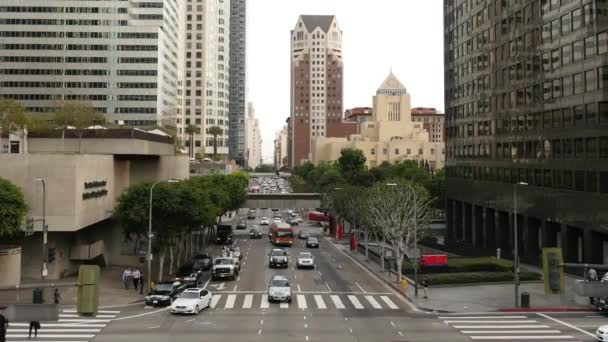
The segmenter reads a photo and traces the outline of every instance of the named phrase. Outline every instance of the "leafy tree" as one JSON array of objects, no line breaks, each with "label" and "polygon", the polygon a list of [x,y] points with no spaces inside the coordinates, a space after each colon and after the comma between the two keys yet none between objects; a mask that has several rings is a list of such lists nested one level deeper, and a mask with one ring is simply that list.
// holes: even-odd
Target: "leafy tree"
[{"label": "leafy tree", "polygon": [[0,177],[0,239],[6,239],[14,236],[19,232],[27,211],[27,207],[23,193],[19,188],[7,180]]},{"label": "leafy tree", "polygon": [[302,165],[294,167],[294,173],[300,176],[304,179],[308,179],[308,174],[314,170],[315,169],[315,165],[309,161],[305,161]]},{"label": "leafy tree", "polygon": [[0,99],[0,112],[1,126],[6,127],[10,134],[11,128],[24,129],[28,124],[28,119],[26,115],[26,110],[24,106],[20,103],[14,100],[10,99]]},{"label": "leafy tree", "polygon": [[223,131],[220,127],[216,126],[211,126],[213,127],[208,128],[207,133],[212,135],[213,137],[213,159],[217,161],[217,154],[218,136],[222,135]]},{"label": "leafy tree", "polygon": [[78,130],[79,144],[80,145],[85,129],[93,125],[98,124],[105,123],[105,119],[103,115],[96,111],[93,107],[88,104],[74,101],[64,101],[59,104],[55,111],[53,121],[62,128],[62,150],[63,148],[63,142],[65,138],[65,131],[69,126],[73,126]]},{"label": "leafy tree", "polygon": [[194,135],[200,133],[200,127],[195,125],[190,124],[186,127],[184,131],[189,135],[189,146],[190,156],[194,158],[193,150],[194,152]]},{"label": "leafy tree", "polygon": [[434,174],[431,179],[429,183],[427,188],[433,202],[433,206],[438,209],[445,209],[446,189],[446,179],[445,170],[443,169]]},{"label": "leafy tree", "polygon": [[352,181],[356,174],[364,172],[366,169],[366,158],[362,151],[358,149],[352,149],[349,148],[341,150],[341,154],[338,160],[338,166],[341,173],[344,178],[352,184]]}]

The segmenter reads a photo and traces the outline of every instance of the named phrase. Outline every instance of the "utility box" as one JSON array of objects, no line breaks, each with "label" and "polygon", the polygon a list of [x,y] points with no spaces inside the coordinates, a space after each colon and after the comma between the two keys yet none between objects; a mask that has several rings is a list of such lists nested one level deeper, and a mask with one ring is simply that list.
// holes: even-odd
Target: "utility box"
[{"label": "utility box", "polygon": [[96,265],[82,265],[79,269],[78,284],[77,307],[78,313],[82,315],[96,315],[98,308],[98,297],[100,273],[100,267]]},{"label": "utility box", "polygon": [[530,308],[530,294],[527,292],[523,292],[521,295],[521,307],[524,308]]}]

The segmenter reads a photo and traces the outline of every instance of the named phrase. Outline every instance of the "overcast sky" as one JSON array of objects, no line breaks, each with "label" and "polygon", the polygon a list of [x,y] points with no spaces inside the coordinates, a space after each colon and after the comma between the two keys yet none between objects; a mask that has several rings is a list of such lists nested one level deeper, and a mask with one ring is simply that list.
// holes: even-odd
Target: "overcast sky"
[{"label": "overcast sky", "polygon": [[371,106],[373,94],[392,68],[393,72],[403,83],[411,95],[413,107],[436,107],[443,112],[443,53],[442,0],[248,0],[248,100],[254,103],[256,116],[259,120],[263,141],[263,159],[271,163],[273,152],[273,142],[276,132],[281,129],[289,115],[290,107],[290,31],[294,28],[299,15],[336,15],[343,34],[344,82],[344,109],[361,106]]}]

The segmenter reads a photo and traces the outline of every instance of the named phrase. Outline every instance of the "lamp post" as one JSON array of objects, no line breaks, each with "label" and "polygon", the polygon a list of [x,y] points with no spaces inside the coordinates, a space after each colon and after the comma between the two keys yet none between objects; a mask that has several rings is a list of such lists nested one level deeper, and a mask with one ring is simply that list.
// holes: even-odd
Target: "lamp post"
[{"label": "lamp post", "polygon": [[514,196],[514,259],[514,291],[515,299],[514,297],[515,307],[519,307],[519,262],[518,239],[518,234],[517,211],[517,186],[527,186],[528,184],[524,182],[519,182],[515,184],[513,198]]},{"label": "lamp post", "polygon": [[[414,206],[414,261],[415,259],[414,268],[414,284],[415,296],[418,297],[418,257],[417,252],[418,248],[417,227],[417,194],[413,186],[409,184],[404,184],[413,192]],[[398,184],[394,183],[388,183],[387,186],[398,186]]]},{"label": "lamp post", "polygon": [[149,204],[149,216],[148,239],[148,247],[146,259],[147,261],[147,285],[148,293],[151,289],[151,281],[152,259],[152,215],[153,193],[154,187],[158,184],[163,182],[172,183],[176,183],[179,181],[172,179],[167,180],[160,180],[156,182],[152,185],[150,189]]},{"label": "lamp post", "polygon": [[46,193],[45,180],[40,178],[34,180],[36,181],[40,181],[42,185],[42,217],[43,244],[42,247],[42,261],[43,259],[42,265],[41,278],[44,280],[48,274],[47,263],[48,254],[46,249],[47,245],[47,240],[48,228],[46,224]]}]

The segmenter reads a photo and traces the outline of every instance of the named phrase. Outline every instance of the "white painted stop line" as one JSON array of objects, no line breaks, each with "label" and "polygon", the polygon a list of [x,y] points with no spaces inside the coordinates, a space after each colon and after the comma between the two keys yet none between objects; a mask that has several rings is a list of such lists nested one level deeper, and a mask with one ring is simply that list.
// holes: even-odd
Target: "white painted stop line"
[{"label": "white painted stop line", "polygon": [[381,299],[387,304],[390,309],[394,309],[392,310],[398,309],[398,307],[389,297],[385,296],[381,296]]},{"label": "white painted stop line", "polygon": [[376,300],[373,296],[365,296],[366,299],[374,309],[382,309],[382,307]]},{"label": "white painted stop line", "polygon": [[462,330],[461,333],[466,334],[550,334],[561,333],[561,330]]},{"label": "white painted stop line", "polygon": [[74,319],[68,318],[66,319],[58,319],[58,322],[73,322],[92,323],[108,323],[112,320],[106,319]]},{"label": "white painted stop line", "polygon": [[482,320],[489,319],[525,319],[529,317],[523,316],[439,316],[438,319],[457,319],[461,320],[468,319],[484,319]]},{"label": "white painted stop line", "polygon": [[[42,329],[38,329],[39,333],[55,333],[76,332],[80,332],[97,333],[101,331],[101,329],[77,329],[79,328],[73,329],[52,329],[40,328]],[[29,333],[29,329],[11,328],[9,328],[7,332],[8,333]]]},{"label": "white painted stop line", "polygon": [[361,310],[359,309],[364,309],[363,305],[360,302],[356,296],[352,295],[347,295],[348,298],[356,309]]},{"label": "white painted stop line", "polygon": [[[77,335],[67,334],[43,334],[39,333],[37,338],[84,338],[89,339],[95,337],[95,335],[93,334],[81,334]],[[30,334],[8,334],[7,333],[6,338],[28,338]]]},{"label": "white painted stop line", "polygon": [[307,303],[304,295],[297,295],[298,307],[301,309],[307,309]]},{"label": "white painted stop line", "polygon": [[332,300],[337,309],[341,309],[339,310],[345,309],[345,307],[338,295],[330,295],[330,297]]},{"label": "white painted stop line", "polygon": [[263,309],[269,308],[268,296],[269,295],[266,294],[262,295],[261,303],[260,304],[260,308],[265,308]]},{"label": "white painted stop line", "polygon": [[215,308],[217,305],[217,304],[222,296],[221,294],[215,294],[217,295],[213,295],[212,298],[210,306],[211,308]]},{"label": "white painted stop line", "polygon": [[245,296],[242,308],[245,309],[249,309],[252,307],[253,299],[253,295],[249,294],[251,295],[245,295]]},{"label": "white painted stop line", "polygon": [[280,304],[280,308],[282,309],[286,309],[290,307],[289,306],[288,302],[281,302]]},{"label": "white painted stop line", "polygon": [[529,325],[453,325],[454,328],[459,329],[530,329],[537,328],[541,329],[542,328],[550,328],[550,326],[546,325],[542,325],[533,324]]},{"label": "white painted stop line", "polygon": [[480,340],[558,340],[573,339],[573,337],[568,335],[524,335],[520,336],[470,336],[471,339],[475,340],[479,339]]},{"label": "white painted stop line", "polygon": [[[91,328],[102,328],[108,326],[105,324],[90,324],[82,323],[84,324],[74,323],[65,323],[61,324],[55,323],[41,323],[41,328],[56,327],[70,327]],[[29,323],[10,323],[8,328],[13,327],[29,327]]]},{"label": "white painted stop line", "polygon": [[314,295],[314,298],[317,305],[318,309],[327,309],[327,307],[321,295]]},{"label": "white painted stop line", "polygon": [[227,296],[227,300],[224,308],[227,309],[232,309],[234,306],[236,299],[236,295],[232,294]]},{"label": "white painted stop line", "polygon": [[478,320],[446,320],[443,322],[448,324],[453,323],[477,323],[481,324],[492,323],[535,323],[538,321],[534,320],[482,320],[484,321]]}]

